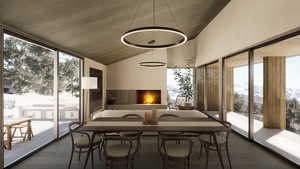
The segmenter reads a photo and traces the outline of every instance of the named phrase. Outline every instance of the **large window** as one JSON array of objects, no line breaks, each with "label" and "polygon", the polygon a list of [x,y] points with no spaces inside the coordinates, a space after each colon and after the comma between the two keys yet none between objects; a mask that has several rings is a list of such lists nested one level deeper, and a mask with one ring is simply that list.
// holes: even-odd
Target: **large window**
[{"label": "large window", "polygon": [[[41,46],[7,34],[4,37],[4,127],[4,138],[5,152],[4,156],[5,166],[10,164],[21,158],[31,152],[41,147],[60,136],[68,132],[68,124],[72,121],[78,121],[80,118],[80,69],[81,59],[61,52],[59,52],[59,58],[57,55],[57,51]],[[57,102],[55,88],[56,83],[58,87],[59,102]],[[58,114],[55,114],[56,104],[59,108]],[[58,76],[56,82],[55,74],[58,70]],[[55,121],[58,116],[58,125]]]},{"label": "large window", "polygon": [[193,74],[193,69],[189,68],[180,68],[182,69],[176,68],[171,68],[167,69],[167,80],[168,100],[168,104],[169,108],[174,109],[187,108],[193,108],[194,99]]},{"label": "large window", "polygon": [[[23,156],[29,152],[54,139],[54,105],[55,103],[53,95],[53,79],[54,57],[56,56],[56,52],[52,50],[36,45],[6,34],[4,36],[4,123],[6,126],[4,129],[5,134],[4,139],[6,149],[5,152],[5,164],[8,164]],[[31,126],[32,132],[27,132]],[[25,123],[19,123],[23,121]]]},{"label": "large window", "polygon": [[224,60],[224,105],[226,116],[227,121],[231,122],[234,128],[242,134],[246,136],[248,135],[248,131],[249,125],[248,121],[249,117],[248,110],[248,95],[249,91],[248,86],[249,73],[248,58],[248,52],[246,52],[241,54],[233,56]]},{"label": "large window", "polygon": [[80,59],[76,57],[60,52],[59,55],[59,81],[58,79],[59,87],[59,134],[62,135],[68,132],[68,124],[73,121],[77,121],[79,120],[80,110]]}]

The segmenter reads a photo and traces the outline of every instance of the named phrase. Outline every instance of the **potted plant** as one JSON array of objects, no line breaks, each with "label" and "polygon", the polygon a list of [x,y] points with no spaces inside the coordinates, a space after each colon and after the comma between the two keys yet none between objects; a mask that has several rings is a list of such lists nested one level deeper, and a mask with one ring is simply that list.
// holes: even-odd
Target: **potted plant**
[{"label": "potted plant", "polygon": [[179,70],[181,69],[177,69],[174,71],[175,79],[179,87],[180,94],[179,97],[183,97],[184,99],[184,104],[182,105],[178,105],[178,108],[181,110],[190,110],[195,108],[192,105],[193,95],[193,91],[192,74],[192,69],[185,69],[185,71]]}]

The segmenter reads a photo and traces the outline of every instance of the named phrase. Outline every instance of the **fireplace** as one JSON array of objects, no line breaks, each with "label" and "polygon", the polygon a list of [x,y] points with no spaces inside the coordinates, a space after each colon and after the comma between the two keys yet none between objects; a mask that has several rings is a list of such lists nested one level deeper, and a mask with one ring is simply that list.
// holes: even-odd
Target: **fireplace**
[{"label": "fireplace", "polygon": [[161,104],[161,91],[159,90],[137,90],[137,104]]}]

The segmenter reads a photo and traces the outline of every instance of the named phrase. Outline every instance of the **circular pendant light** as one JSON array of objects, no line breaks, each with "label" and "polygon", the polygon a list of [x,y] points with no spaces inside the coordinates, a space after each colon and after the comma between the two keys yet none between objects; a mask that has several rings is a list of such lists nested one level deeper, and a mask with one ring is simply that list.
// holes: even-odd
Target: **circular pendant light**
[{"label": "circular pendant light", "polygon": [[[173,28],[160,26],[156,26],[155,4],[155,0],[153,0],[153,25],[151,26],[142,27],[131,29],[130,29],[121,36],[121,42],[125,45],[131,47],[145,49],[155,49],[170,48],[179,46],[185,44],[188,39],[186,35],[181,31],[177,29]],[[175,24],[176,26],[176,21],[173,13],[167,1],[168,0],[163,0],[168,8],[172,18],[173,18]],[[140,0],[136,8],[135,14],[130,25],[134,23],[137,12],[139,7],[139,3],[143,0]]]},{"label": "circular pendant light", "polygon": [[[144,27],[128,30],[121,38],[121,42],[126,45],[130,47],[140,48],[145,49],[155,49],[168,48],[180,46],[186,42],[188,38],[187,37],[184,33],[176,29],[167,27],[162,27],[154,26],[152,27]],[[171,37],[172,38],[169,38],[174,40],[172,41],[167,42],[167,40],[163,40],[164,43],[161,42],[153,37],[149,36],[149,39],[141,40],[136,41],[138,42],[131,41],[130,38],[135,36],[139,36],[140,33],[140,35],[145,34],[151,35],[156,34],[164,34]],[[156,37],[159,38],[166,38],[163,36],[159,36],[161,37]],[[177,40],[174,39],[177,38]]]},{"label": "circular pendant light", "polygon": [[140,62],[139,65],[145,67],[161,67],[166,65],[166,63],[164,62],[153,61],[151,62]]}]

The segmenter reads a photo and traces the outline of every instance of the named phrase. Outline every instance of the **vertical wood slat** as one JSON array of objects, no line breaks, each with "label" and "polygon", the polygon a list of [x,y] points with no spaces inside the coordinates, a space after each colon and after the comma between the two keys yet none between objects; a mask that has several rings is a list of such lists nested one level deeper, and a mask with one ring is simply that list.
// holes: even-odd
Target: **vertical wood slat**
[{"label": "vertical wood slat", "polygon": [[208,111],[219,111],[219,70],[218,63],[215,63],[215,64],[207,66],[207,74],[206,72],[207,78],[206,76],[207,84],[207,107]]},{"label": "vertical wood slat", "polygon": [[0,24],[0,124],[1,128],[0,133],[0,168],[4,168],[4,150],[3,143],[4,145],[3,138],[3,132],[2,128],[4,121],[3,116],[4,118],[3,105],[4,107],[3,90],[3,73],[4,67],[3,69],[4,51],[4,33],[3,28]]},{"label": "vertical wood slat", "polygon": [[265,128],[273,128],[284,129],[286,122],[286,108],[285,95],[286,87],[285,82],[286,84],[285,77],[286,76],[285,57],[283,56],[271,56],[273,57],[268,56],[263,58],[264,66],[264,84],[263,88],[264,92],[263,103],[263,122]]},{"label": "vertical wood slat", "polygon": [[225,118],[224,108],[223,104],[224,106],[223,93],[224,93],[223,89],[224,75],[223,77],[224,67],[224,61],[221,57],[218,62],[218,68],[219,66],[218,73],[219,78],[218,83],[218,99],[219,115],[219,119],[223,121]]}]

